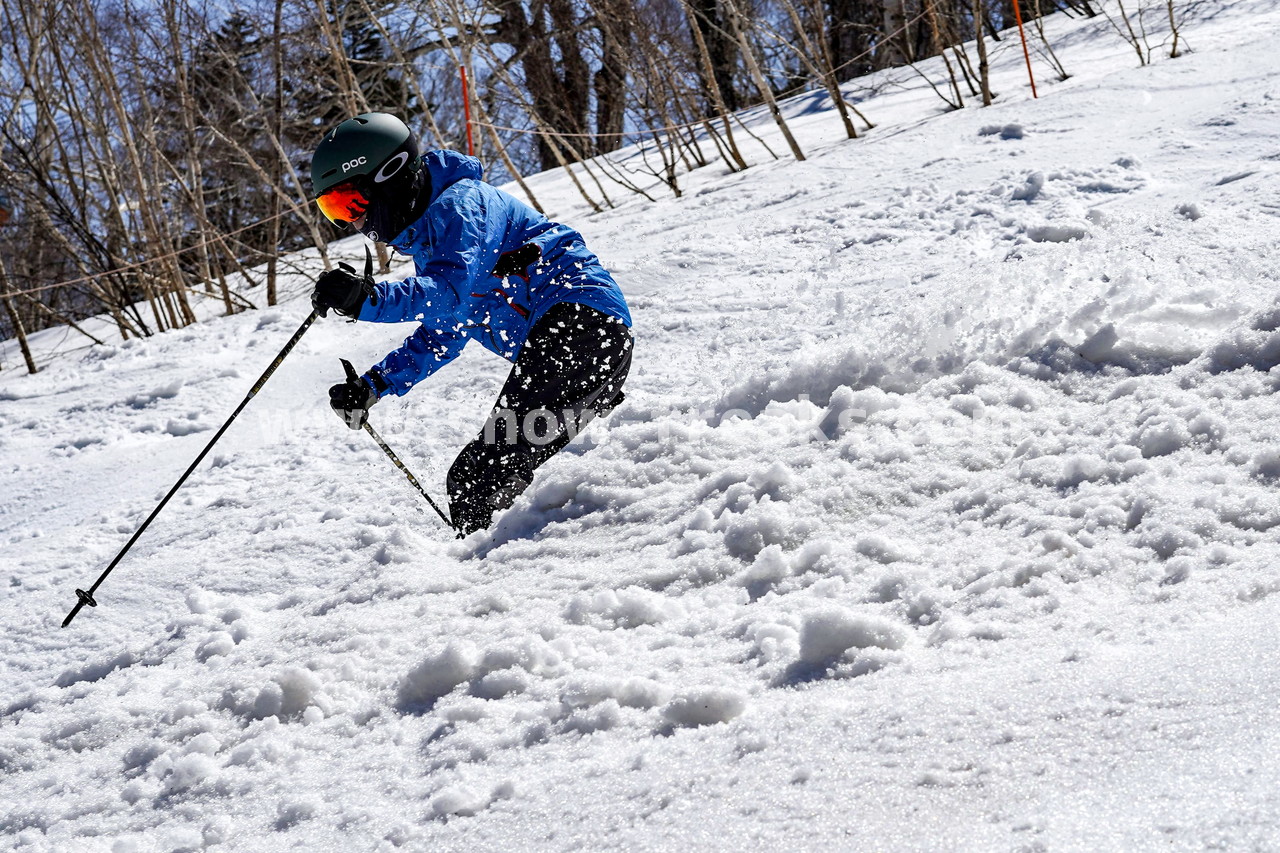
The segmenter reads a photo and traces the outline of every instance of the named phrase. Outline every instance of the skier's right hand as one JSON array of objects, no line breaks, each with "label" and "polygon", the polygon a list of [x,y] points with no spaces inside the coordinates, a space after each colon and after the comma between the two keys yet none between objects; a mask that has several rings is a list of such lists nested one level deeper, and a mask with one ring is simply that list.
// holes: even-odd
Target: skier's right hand
[{"label": "skier's right hand", "polygon": [[362,378],[351,378],[340,384],[332,386],[329,390],[331,408],[350,429],[360,430],[368,419],[369,409],[378,399],[377,392]]},{"label": "skier's right hand", "polygon": [[327,317],[327,310],[331,308],[343,315],[354,318],[358,316],[366,299],[370,299],[373,305],[377,305],[377,297],[372,276],[367,273],[363,276],[358,275],[354,268],[344,262],[340,262],[337,268],[322,273],[317,280],[311,299],[315,311],[322,317]]}]

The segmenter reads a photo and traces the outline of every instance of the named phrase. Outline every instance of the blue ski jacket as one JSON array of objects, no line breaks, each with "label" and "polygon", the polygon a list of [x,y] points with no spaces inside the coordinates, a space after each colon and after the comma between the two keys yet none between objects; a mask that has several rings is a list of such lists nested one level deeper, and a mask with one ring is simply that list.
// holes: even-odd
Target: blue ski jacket
[{"label": "blue ski jacket", "polygon": [[517,199],[481,181],[483,167],[477,159],[453,151],[435,150],[421,156],[430,178],[430,200],[422,216],[388,243],[415,261],[416,276],[376,284],[376,300],[367,300],[357,319],[378,322],[420,321],[420,327],[365,376],[380,397],[402,394],[458,356],[470,338],[514,363],[533,325],[552,306],[561,302],[581,303],[632,325],[623,293],[576,230],[554,222]]}]

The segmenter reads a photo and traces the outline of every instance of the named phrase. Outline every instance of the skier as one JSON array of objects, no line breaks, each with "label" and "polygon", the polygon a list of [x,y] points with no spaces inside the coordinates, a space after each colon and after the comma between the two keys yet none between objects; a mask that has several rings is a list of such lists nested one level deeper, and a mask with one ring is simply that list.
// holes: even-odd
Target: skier
[{"label": "skier", "polygon": [[619,405],[632,357],[631,317],[619,287],[576,231],[549,219],[513,197],[483,182],[479,160],[450,150],[433,150],[421,155],[413,134],[397,117],[372,112],[343,121],[324,136],[312,157],[312,182],[319,208],[334,224],[352,226],[374,242],[380,240],[415,260],[415,276],[378,283],[343,263],[319,276],[312,295],[313,306],[324,317],[330,309],[355,320],[378,322],[420,321],[421,325],[403,344],[358,378],[331,387],[330,406],[351,429],[362,429],[371,406],[389,394],[402,395],[456,357],[471,338],[514,364],[483,430],[457,457],[446,476],[452,523],[461,536],[489,526],[494,512],[507,508],[532,483],[533,471],[562,449],[588,420]]}]

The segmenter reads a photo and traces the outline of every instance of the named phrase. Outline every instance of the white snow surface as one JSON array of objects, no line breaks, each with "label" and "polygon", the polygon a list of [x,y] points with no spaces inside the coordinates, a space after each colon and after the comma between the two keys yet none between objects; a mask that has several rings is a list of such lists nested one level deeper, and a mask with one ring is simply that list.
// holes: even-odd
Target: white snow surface
[{"label": "white snow surface", "polygon": [[[1280,301],[1280,65],[1280,10],[1258,3],[1203,3],[1186,33],[1192,53],[1143,68],[1102,19],[1049,21],[1071,80],[1055,83],[1039,61],[1040,99],[1028,98],[1015,40],[995,45],[996,106],[951,112],[910,71],[881,72],[861,106],[878,127],[850,142],[819,94],[787,104],[808,161],[774,160],[754,142],[743,174],[712,165],[683,177],[684,196],[616,197],[617,208],[591,215],[561,174],[531,179],[544,204],[582,230],[621,283],[634,311],[638,347],[626,403],[539,472],[534,485],[491,530],[454,542],[365,434],[345,430],[324,404],[341,355],[371,365],[410,329],[319,321],[69,629],[60,620],[218,427],[308,311],[303,276],[283,306],[90,349],[60,330],[34,336],[45,371],[26,377],[9,342],[0,379],[0,620],[0,848],[43,851],[752,849],[1013,850],[1280,850],[1280,445]],[[508,368],[483,350],[372,413],[379,430],[437,498],[451,457],[478,429]],[[751,122],[782,153],[765,114]]]}]

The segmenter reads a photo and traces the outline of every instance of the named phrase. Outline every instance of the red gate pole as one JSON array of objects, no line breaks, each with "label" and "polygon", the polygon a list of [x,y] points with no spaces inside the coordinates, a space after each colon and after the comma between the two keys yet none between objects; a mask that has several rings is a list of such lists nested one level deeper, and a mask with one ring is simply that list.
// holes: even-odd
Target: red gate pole
[{"label": "red gate pole", "polygon": [[1038,99],[1036,88],[1028,51],[1020,8],[1020,0],[1013,0],[1012,3],[1019,32],[1025,59],[1032,92],[1034,98]]},{"label": "red gate pole", "polygon": [[461,65],[459,67],[461,81],[467,137],[468,155],[475,156],[474,148],[470,102],[470,98],[466,67]]}]

